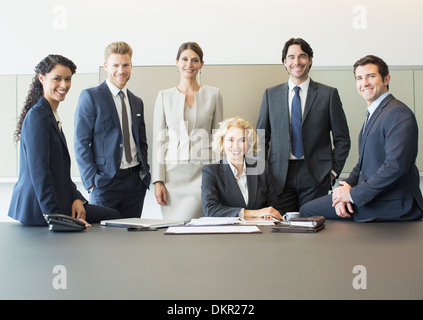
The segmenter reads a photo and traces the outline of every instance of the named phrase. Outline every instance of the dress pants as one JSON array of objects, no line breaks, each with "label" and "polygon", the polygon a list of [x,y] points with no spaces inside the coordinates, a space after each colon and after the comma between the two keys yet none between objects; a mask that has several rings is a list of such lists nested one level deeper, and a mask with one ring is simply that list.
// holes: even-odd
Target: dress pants
[{"label": "dress pants", "polygon": [[330,188],[330,178],[328,175],[327,182],[323,185],[317,185],[309,173],[304,160],[290,160],[288,170],[285,186],[282,192],[279,196],[279,202],[283,212],[299,212],[300,207],[306,203],[312,200],[328,194]]},{"label": "dress pants", "polygon": [[144,200],[146,192],[146,188],[141,180],[139,171],[135,171],[128,174],[117,174],[108,185],[98,188],[95,187],[90,194],[90,203],[117,210],[120,214],[121,218],[139,218],[142,212]]},{"label": "dress pants", "polygon": [[[307,203],[300,208],[300,215],[304,217],[319,216],[323,216],[327,219],[340,219],[358,222],[381,221],[414,221],[422,218],[422,211],[415,201],[409,212],[398,218],[391,219],[387,211],[386,217],[379,214],[376,217],[376,212],[378,212],[376,201],[370,202],[367,205],[360,208],[353,204],[352,203],[353,212],[349,217],[345,218],[339,217],[336,213],[335,209],[332,205],[332,195],[327,195],[314,200]],[[369,212],[375,212],[375,218],[371,217],[368,213]],[[367,211],[363,217],[363,211]]]}]

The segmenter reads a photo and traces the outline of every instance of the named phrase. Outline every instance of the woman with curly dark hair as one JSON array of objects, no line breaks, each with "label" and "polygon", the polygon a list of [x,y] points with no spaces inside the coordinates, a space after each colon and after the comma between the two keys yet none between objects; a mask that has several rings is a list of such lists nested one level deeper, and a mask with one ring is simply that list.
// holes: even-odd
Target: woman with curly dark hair
[{"label": "woman with curly dark hair", "polygon": [[71,60],[59,55],[49,55],[36,66],[34,77],[18,122],[14,137],[16,142],[20,142],[20,155],[19,178],[14,188],[8,215],[26,225],[48,225],[43,215],[52,214],[64,214],[84,221],[88,225],[104,219],[113,219],[121,217],[117,211],[88,204],[71,179],[70,172],[71,162],[64,135],[61,129],[61,123],[57,111],[60,102],[64,100],[71,87],[71,79],[77,67]]}]

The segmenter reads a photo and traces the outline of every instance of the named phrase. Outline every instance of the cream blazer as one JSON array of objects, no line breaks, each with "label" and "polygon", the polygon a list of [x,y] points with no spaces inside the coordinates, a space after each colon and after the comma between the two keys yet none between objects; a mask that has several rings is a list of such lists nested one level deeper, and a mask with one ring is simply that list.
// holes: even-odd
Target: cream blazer
[{"label": "cream blazer", "polygon": [[195,121],[191,135],[188,131],[184,117],[185,99],[185,94],[181,93],[176,87],[160,91],[158,94],[155,105],[153,127],[152,182],[162,181],[166,183],[166,163],[187,163],[190,161],[199,161],[205,164],[209,163],[212,158],[211,147],[211,135],[213,129],[217,129],[223,118],[223,106],[222,97],[219,89],[211,86],[201,86],[200,90],[195,95],[196,112]]}]

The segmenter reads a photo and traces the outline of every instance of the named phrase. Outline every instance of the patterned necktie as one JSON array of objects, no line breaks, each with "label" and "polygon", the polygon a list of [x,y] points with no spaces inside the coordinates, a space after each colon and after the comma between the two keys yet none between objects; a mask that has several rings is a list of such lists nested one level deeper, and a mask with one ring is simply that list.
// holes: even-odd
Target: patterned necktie
[{"label": "patterned necktie", "polygon": [[121,91],[119,91],[119,95],[121,99],[122,109],[122,127],[124,142],[125,157],[127,162],[131,163],[132,159],[130,143],[128,124],[128,118],[126,106],[124,99],[124,93]]},{"label": "patterned necktie", "polygon": [[300,87],[297,86],[293,89],[295,90],[295,94],[292,101],[291,112],[291,146],[293,155],[297,158],[301,158],[303,156],[302,133],[302,119],[301,102],[299,94]]},{"label": "patterned necktie", "polygon": [[363,125],[362,133],[363,135],[368,122],[370,114],[369,111],[367,111],[366,116],[366,117],[365,121]]}]

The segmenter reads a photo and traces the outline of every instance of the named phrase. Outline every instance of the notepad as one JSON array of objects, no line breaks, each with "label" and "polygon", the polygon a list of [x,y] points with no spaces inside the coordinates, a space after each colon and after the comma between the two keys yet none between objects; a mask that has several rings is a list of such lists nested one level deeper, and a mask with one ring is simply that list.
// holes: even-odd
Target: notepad
[{"label": "notepad", "polygon": [[315,233],[319,231],[325,227],[325,218],[322,216],[316,216],[312,217],[305,217],[293,218],[288,222],[282,222],[278,225],[272,228],[272,232],[291,233]]},{"label": "notepad", "polygon": [[315,216],[311,217],[302,217],[294,218],[290,219],[289,223],[291,226],[308,227],[316,227],[324,224],[325,222],[325,218],[322,216]]}]

